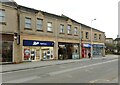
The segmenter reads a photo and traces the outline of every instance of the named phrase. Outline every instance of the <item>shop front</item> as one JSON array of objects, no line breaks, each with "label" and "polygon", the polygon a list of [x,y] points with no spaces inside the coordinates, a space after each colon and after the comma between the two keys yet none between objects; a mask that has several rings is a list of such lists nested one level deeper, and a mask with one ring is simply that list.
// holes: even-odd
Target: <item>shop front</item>
[{"label": "shop front", "polygon": [[[93,56],[103,56],[104,52],[105,51],[103,51],[105,46],[101,44],[94,44],[92,45],[93,47]],[[91,52],[91,44],[83,44],[82,49],[82,58],[87,58],[88,57],[88,53]]]},{"label": "shop front", "polygon": [[0,34],[1,36],[0,37],[2,37],[1,41],[2,40],[1,42],[0,40],[0,62],[13,62],[13,43],[14,39],[12,34]]},{"label": "shop front", "polygon": [[100,44],[93,44],[93,56],[103,56],[104,52],[103,54],[104,51],[102,50],[106,47],[104,45]]},{"label": "shop front", "polygon": [[91,44],[86,44],[86,43],[82,45],[82,58],[87,58],[88,56],[89,51],[90,53]]},{"label": "shop front", "polygon": [[44,41],[30,40],[23,40],[23,61],[34,61],[47,60],[54,59],[53,53],[54,43],[55,42],[49,41]]},{"label": "shop front", "polygon": [[59,60],[70,59],[79,59],[80,57],[80,53],[79,50],[80,52],[79,48],[79,44],[77,43],[65,43],[59,42],[58,45],[58,58]]}]

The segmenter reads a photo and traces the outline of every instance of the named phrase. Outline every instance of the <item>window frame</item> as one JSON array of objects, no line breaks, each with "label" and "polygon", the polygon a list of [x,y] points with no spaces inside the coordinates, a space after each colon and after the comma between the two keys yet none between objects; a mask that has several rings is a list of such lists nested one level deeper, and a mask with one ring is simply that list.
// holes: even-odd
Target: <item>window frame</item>
[{"label": "window frame", "polygon": [[[25,17],[25,29],[32,29],[32,18],[28,17]],[[27,22],[27,20],[30,20],[30,22]],[[30,27],[29,27],[26,25],[30,25]]]},{"label": "window frame", "polygon": [[78,35],[78,27],[74,27],[74,35]]},{"label": "window frame", "polygon": [[72,34],[72,25],[69,25],[68,23],[67,28],[67,34]]},{"label": "window frame", "polygon": [[94,40],[97,40],[97,33],[94,33]]},{"label": "window frame", "polygon": [[60,33],[64,33],[64,24],[60,24],[60,31],[59,29]]},{"label": "window frame", "polygon": [[[53,32],[53,23],[51,22],[47,22],[47,27],[47,32]],[[48,25],[49,24],[51,24],[51,26]]]},{"label": "window frame", "polygon": [[0,9],[1,12],[0,15],[1,20],[0,18],[0,23],[5,23],[5,15],[6,17],[5,13],[5,9]]},{"label": "window frame", "polygon": [[[36,28],[38,31],[42,31],[43,29],[43,19],[37,18],[36,24]],[[40,20],[41,23],[40,24],[38,20]],[[40,28],[39,29],[39,27],[40,27]]]},{"label": "window frame", "polygon": [[89,39],[89,32],[85,32],[85,35],[86,39]]},{"label": "window frame", "polygon": [[99,40],[101,40],[102,36],[103,35],[99,34]]},{"label": "window frame", "polygon": [[83,39],[83,33],[85,32],[81,31],[81,39]]}]

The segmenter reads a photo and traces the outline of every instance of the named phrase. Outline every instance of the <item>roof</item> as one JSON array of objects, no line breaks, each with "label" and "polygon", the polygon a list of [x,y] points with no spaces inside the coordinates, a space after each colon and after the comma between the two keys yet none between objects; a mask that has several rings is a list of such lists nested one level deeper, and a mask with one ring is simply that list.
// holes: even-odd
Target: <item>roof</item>
[{"label": "roof", "polygon": [[105,38],[108,39],[114,39],[112,38]]},{"label": "roof", "polygon": [[[19,5],[13,0],[0,0],[0,3],[1,1],[4,5],[5,4],[13,6],[16,6],[20,8],[18,9],[24,10],[29,12],[36,13],[40,12],[44,15],[46,15],[58,18],[66,20],[70,19],[71,20],[76,23],[80,24],[87,27],[91,29],[90,25],[88,26],[84,24],[80,23],[73,19],[67,16],[62,14],[61,16],[59,15],[54,14],[43,11],[32,8],[27,7],[20,5]],[[97,31],[105,33],[105,32],[99,30],[94,28],[91,28],[94,29],[92,30],[97,30]]]},{"label": "roof", "polygon": [[17,4],[14,0],[0,0],[0,3],[12,6],[15,6],[16,8]]},{"label": "roof", "polygon": [[92,29],[103,33],[106,33],[102,31],[91,27],[82,23],[79,23],[82,25],[90,29],[92,28]]},{"label": "roof", "polygon": [[115,41],[120,41],[120,38],[116,38]]}]

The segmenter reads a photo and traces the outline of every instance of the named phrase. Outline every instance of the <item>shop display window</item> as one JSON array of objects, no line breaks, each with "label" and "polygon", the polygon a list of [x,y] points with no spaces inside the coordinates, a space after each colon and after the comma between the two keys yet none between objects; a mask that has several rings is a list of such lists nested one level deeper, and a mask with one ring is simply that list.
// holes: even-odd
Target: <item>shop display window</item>
[{"label": "shop display window", "polygon": [[25,60],[28,61],[26,60],[35,61],[42,60],[53,59],[53,47],[35,47],[29,46],[31,47],[24,47],[24,60]]},{"label": "shop display window", "polygon": [[30,49],[28,48],[24,48],[24,60],[30,60]]}]

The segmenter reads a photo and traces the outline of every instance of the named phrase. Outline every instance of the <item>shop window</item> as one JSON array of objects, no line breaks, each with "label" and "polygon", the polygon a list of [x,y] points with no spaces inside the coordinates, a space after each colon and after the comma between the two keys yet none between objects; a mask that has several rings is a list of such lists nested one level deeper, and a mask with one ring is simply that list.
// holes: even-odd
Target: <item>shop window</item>
[{"label": "shop window", "polygon": [[24,60],[30,60],[30,49],[28,48],[24,48]]}]

